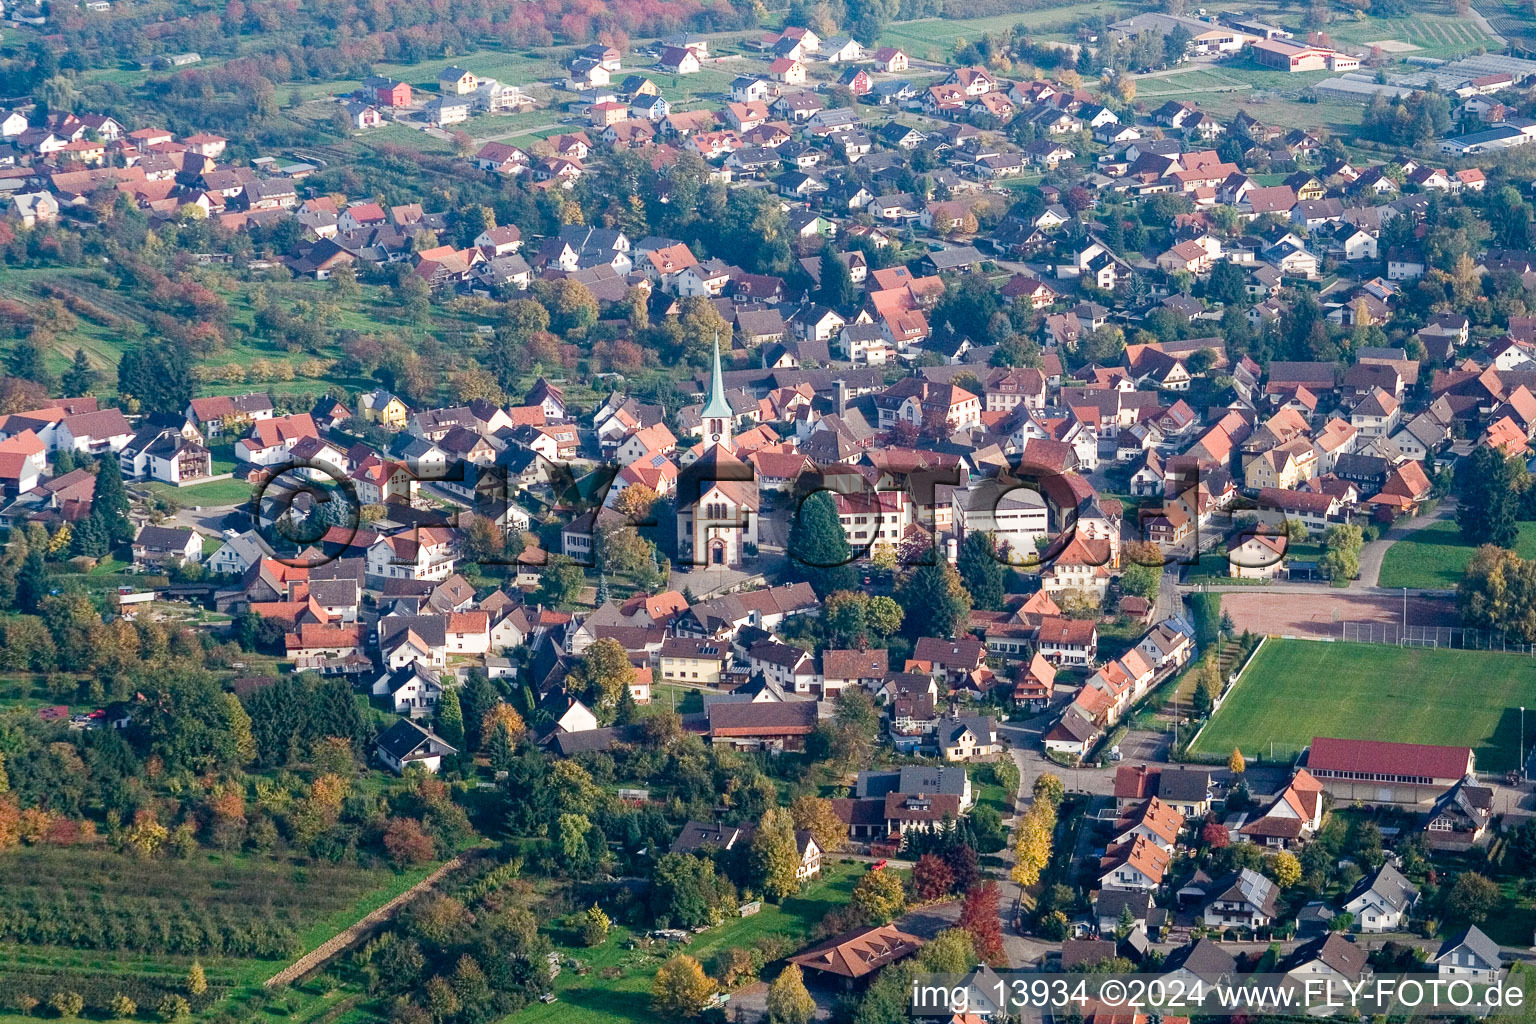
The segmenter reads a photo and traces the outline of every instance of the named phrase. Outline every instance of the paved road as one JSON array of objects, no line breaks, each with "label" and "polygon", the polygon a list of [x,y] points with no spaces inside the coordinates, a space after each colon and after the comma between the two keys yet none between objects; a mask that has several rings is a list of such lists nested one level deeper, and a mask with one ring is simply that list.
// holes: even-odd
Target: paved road
[{"label": "paved road", "polygon": [[1456,507],[1455,498],[1447,497],[1425,513],[1394,525],[1377,540],[1364,544],[1360,556],[1360,578],[1351,584],[1350,590],[1378,587],[1381,569],[1387,550],[1395,543],[1437,522],[1454,518]]}]

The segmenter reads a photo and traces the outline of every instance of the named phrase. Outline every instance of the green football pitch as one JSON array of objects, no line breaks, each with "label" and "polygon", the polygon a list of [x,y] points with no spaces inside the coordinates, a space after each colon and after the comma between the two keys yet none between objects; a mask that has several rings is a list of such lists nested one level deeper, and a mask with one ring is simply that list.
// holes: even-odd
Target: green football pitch
[{"label": "green football pitch", "polygon": [[[1196,740],[1193,753],[1224,756],[1237,747],[1250,757],[1293,757],[1316,736],[1473,747],[1480,771],[1514,770],[1521,745],[1521,704],[1536,711],[1536,658],[1517,654],[1273,639],[1266,641],[1223,704]],[[1536,736],[1536,714],[1532,714],[1527,746]]]}]

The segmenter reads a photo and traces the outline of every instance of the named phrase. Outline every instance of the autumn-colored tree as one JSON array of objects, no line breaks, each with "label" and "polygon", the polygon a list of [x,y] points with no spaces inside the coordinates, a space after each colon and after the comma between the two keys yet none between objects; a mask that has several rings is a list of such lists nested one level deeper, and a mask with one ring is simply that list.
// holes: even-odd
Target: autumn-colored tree
[{"label": "autumn-colored tree", "polygon": [[690,1018],[698,1016],[716,991],[716,985],[710,980],[697,960],[681,953],[665,963],[657,970],[652,987],[652,1007],[663,1016],[675,1015]]},{"label": "autumn-colored tree", "polygon": [[799,891],[802,882],[797,876],[800,860],[793,822],[788,811],[771,807],[765,813],[752,839],[749,853],[753,875],[758,881],[765,895],[776,902]]},{"label": "autumn-colored tree", "polygon": [[920,901],[929,902],[939,900],[948,896],[953,885],[954,875],[947,863],[935,854],[929,853],[922,855],[913,866],[911,879],[914,896]]},{"label": "autumn-colored tree", "polygon": [[207,992],[208,984],[204,969],[199,961],[194,960],[188,970],[186,989],[190,995],[199,996]]},{"label": "autumn-colored tree", "polygon": [[1270,856],[1268,863],[1271,875],[1278,886],[1282,889],[1289,889],[1296,885],[1302,877],[1302,871],[1298,858],[1288,851],[1280,851]]},{"label": "autumn-colored tree", "polygon": [[1230,845],[1230,833],[1227,827],[1218,822],[1209,822],[1202,827],[1201,838],[1205,845],[1212,849],[1221,849]]},{"label": "autumn-colored tree", "polygon": [[643,484],[634,483],[625,487],[614,500],[614,509],[627,518],[630,523],[639,526],[648,525],[652,511],[660,496],[651,488]]},{"label": "autumn-colored tree", "polygon": [[1018,823],[1015,850],[1015,862],[1010,874],[1011,879],[1021,886],[1035,886],[1050,861],[1055,820],[1055,806],[1047,801],[1036,800],[1029,808]]},{"label": "autumn-colored tree", "polygon": [[833,853],[841,849],[846,839],[847,828],[837,815],[830,800],[807,793],[796,798],[790,805],[790,813],[796,830],[809,831],[824,853]]},{"label": "autumn-colored tree", "polygon": [[1242,775],[1246,769],[1246,762],[1239,748],[1234,749],[1228,761],[1228,769],[1234,775]]},{"label": "autumn-colored tree", "polygon": [[766,1004],[768,1024],[807,1024],[815,1014],[816,1004],[806,988],[800,966],[790,963],[769,988]]},{"label": "autumn-colored tree", "polygon": [[608,936],[611,929],[611,921],[608,915],[595,903],[583,913],[581,931],[584,945],[588,947],[594,947],[602,944]]},{"label": "autumn-colored tree", "polygon": [[999,909],[999,892],[995,881],[988,880],[966,892],[959,920],[958,926],[970,934],[978,955],[985,962],[996,963],[1001,961],[1003,954],[1003,940]]},{"label": "autumn-colored tree", "polygon": [[853,889],[849,904],[855,908],[872,924],[888,924],[904,911],[906,903],[905,891],[900,877],[893,872],[885,870],[870,870],[863,875]]},{"label": "autumn-colored tree", "polygon": [[392,862],[399,868],[413,867],[431,861],[435,855],[433,840],[423,832],[420,822],[413,818],[390,818],[385,824],[382,839],[382,843]]},{"label": "autumn-colored tree", "polygon": [[1065,789],[1064,784],[1058,776],[1048,771],[1038,776],[1032,788],[1033,795],[1036,801],[1048,802],[1054,805],[1059,805],[1065,796]]},{"label": "autumn-colored tree", "polygon": [[499,729],[505,729],[511,739],[515,739],[521,735],[525,729],[525,723],[514,707],[503,701],[492,706],[484,715],[481,722],[482,747],[487,747]]}]

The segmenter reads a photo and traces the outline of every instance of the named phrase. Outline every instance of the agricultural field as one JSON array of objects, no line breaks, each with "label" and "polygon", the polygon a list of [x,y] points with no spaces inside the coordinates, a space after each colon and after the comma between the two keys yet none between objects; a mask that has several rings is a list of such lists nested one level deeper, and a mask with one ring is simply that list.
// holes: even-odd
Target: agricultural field
[{"label": "agricultural field", "polygon": [[[1476,551],[1476,546],[1464,541],[1455,521],[1442,519],[1392,544],[1386,551],[1378,584],[1383,587],[1405,587],[1417,589],[1455,589]],[[1522,523],[1515,547],[1518,554],[1527,559],[1536,557],[1536,523]]]},{"label": "agricultural field", "polygon": [[1191,748],[1198,755],[1225,755],[1235,748],[1256,757],[1283,759],[1292,757],[1318,736],[1472,747],[1482,771],[1512,770],[1519,760],[1521,705],[1536,707],[1536,664],[1530,657],[1503,653],[1271,639],[1266,642]]},{"label": "agricultural field", "polygon": [[1106,0],[1091,0],[1018,13],[966,19],[938,18],[891,24],[879,38],[878,45],[904,48],[912,58],[920,60],[946,60],[959,41],[973,41],[986,34],[1009,34],[1016,25],[1022,24],[1033,34],[1043,38],[1066,37],[1059,30],[1074,22],[1098,15],[1114,20],[1132,13],[1137,9],[1134,5]]},{"label": "agricultural field", "polygon": [[1478,48],[1491,49],[1498,45],[1472,21],[1425,12],[1410,18],[1389,19],[1369,18],[1363,21],[1340,20],[1328,26],[1327,31],[1334,42],[1367,46],[1383,40],[1404,43],[1416,48],[1398,53],[1441,58],[1464,55]]},{"label": "agricultural field", "polygon": [[138,861],[113,853],[39,845],[7,853],[9,880],[0,901],[0,989],[13,995],[30,994],[44,1002],[54,991],[75,991],[84,996],[88,1012],[100,1010],[120,991],[148,1012],[168,993],[182,993],[188,967],[195,959],[205,967],[209,992],[191,1000],[195,1012],[259,999],[262,982],[287,964],[420,880],[432,867],[405,872],[205,854],[183,861]]}]

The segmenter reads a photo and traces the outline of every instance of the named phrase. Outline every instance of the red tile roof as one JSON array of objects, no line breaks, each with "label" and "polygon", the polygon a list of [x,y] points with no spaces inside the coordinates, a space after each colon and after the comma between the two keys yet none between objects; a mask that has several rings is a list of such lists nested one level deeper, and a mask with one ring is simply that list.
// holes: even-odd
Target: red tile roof
[{"label": "red tile roof", "polygon": [[1313,739],[1307,765],[1310,771],[1352,772],[1427,777],[1438,779],[1460,779],[1467,773],[1472,757],[1470,748],[1399,743],[1371,740],[1356,740],[1318,737]]}]

